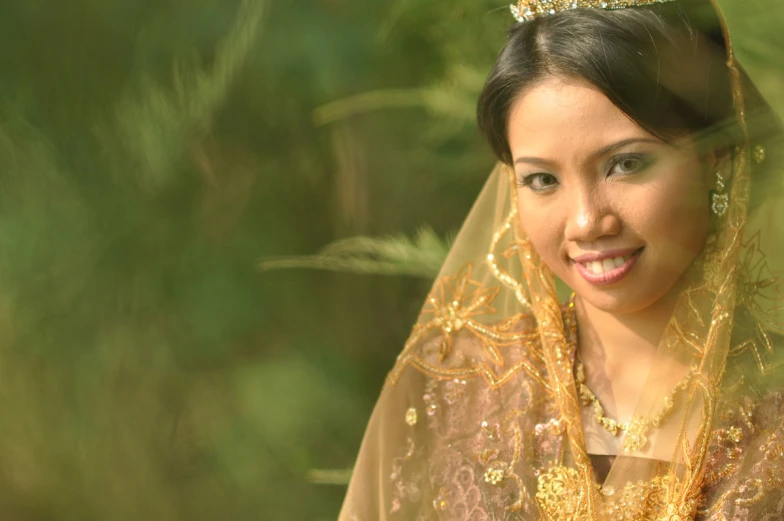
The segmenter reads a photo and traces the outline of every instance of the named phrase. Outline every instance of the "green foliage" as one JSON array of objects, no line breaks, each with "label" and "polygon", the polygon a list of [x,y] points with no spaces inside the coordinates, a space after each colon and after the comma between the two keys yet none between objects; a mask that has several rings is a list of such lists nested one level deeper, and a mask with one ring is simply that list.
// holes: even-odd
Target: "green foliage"
[{"label": "green foliage", "polygon": [[145,77],[140,87],[129,96],[119,102],[116,125],[118,129],[120,141],[129,150],[131,164],[135,164],[141,177],[139,183],[150,190],[171,184],[170,176],[177,172],[180,161],[186,152],[189,141],[202,138],[207,134],[217,111],[225,104],[230,88],[239,71],[244,65],[257,38],[262,17],[263,2],[254,0],[244,0],[238,10],[235,27],[217,47],[214,66],[209,72],[200,69],[193,63],[175,68],[173,85],[169,92],[157,82]]},{"label": "green foliage", "polygon": [[416,107],[425,109],[436,117],[453,119],[462,124],[473,125],[475,114],[475,103],[484,81],[484,75],[477,70],[462,66],[457,66],[442,84],[420,89],[407,89],[381,90],[364,93],[329,103],[317,109],[314,114],[316,124],[323,125],[353,116],[381,109],[388,109]]},{"label": "green foliage", "polygon": [[[459,226],[494,161],[474,128],[474,101],[511,20],[504,4],[487,0],[446,2],[330,0],[316,2],[100,0],[8,2],[0,11],[0,56],[4,64],[0,93],[0,450],[0,502],[4,515],[15,520],[253,520],[335,519],[349,471],[352,463],[371,407],[449,247],[448,232]],[[740,57],[768,96],[782,107],[780,6],[776,1],[726,1]],[[317,256],[280,257],[290,252],[313,252],[328,244]],[[411,277],[361,277],[356,273],[403,274]]]},{"label": "green foliage", "polygon": [[[182,246],[199,237],[179,214],[184,208],[161,207],[162,189],[183,191],[194,183],[185,177],[192,146],[204,138],[260,31],[261,3],[242,3],[237,21],[217,48],[210,73],[194,66],[179,69],[171,88],[147,77],[142,84],[130,79],[125,94],[115,93],[116,117],[85,101],[89,113],[62,130],[56,113],[44,119],[33,104],[6,104],[0,119],[0,342],[0,395],[5,413],[0,421],[0,496],[5,514],[17,519],[215,519],[218,510],[240,512],[249,505],[248,499],[238,500],[218,483],[232,474],[220,457],[224,429],[241,429],[237,418],[221,413],[233,390],[228,373],[200,374],[184,367],[203,364],[194,348],[206,340],[222,346],[233,342],[229,334],[192,338],[199,330],[186,328],[189,309],[177,301],[184,289],[209,280],[210,268],[204,265],[183,285],[180,258]],[[226,300],[235,301],[243,293],[233,290]],[[215,291],[201,297],[208,302],[217,296]]]},{"label": "green foliage", "polygon": [[292,256],[263,260],[259,265],[261,271],[286,268],[306,268],[369,274],[398,275],[412,275],[432,279],[437,275],[449,249],[449,241],[442,241],[431,228],[426,227],[419,230],[413,240],[401,235],[386,238],[354,237],[340,240],[330,244],[319,253],[311,256]]}]

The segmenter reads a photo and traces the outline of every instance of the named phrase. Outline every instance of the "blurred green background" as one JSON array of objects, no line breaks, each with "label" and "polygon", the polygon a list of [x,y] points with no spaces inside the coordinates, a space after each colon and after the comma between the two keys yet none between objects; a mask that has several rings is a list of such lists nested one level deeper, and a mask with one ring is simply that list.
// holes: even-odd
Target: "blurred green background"
[{"label": "blurred green background", "polygon": [[[502,1],[247,0],[29,0],[0,6],[0,516],[5,520],[335,520],[344,492],[345,474],[318,471],[350,469],[377,393],[413,323],[439,262],[494,162],[475,129],[473,104],[512,19]],[[742,61],[775,106],[783,107],[784,10],[778,0],[723,1]],[[314,253],[333,243],[321,260],[289,259],[288,263],[332,268],[260,270],[259,261]]]}]

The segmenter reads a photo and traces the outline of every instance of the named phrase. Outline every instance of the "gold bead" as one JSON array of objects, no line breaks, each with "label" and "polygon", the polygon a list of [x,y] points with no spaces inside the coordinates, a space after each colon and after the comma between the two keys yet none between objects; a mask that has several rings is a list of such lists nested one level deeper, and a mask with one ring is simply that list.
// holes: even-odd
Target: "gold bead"
[{"label": "gold bead", "polygon": [[766,158],[766,149],[761,145],[756,145],[752,152],[752,156],[754,160],[758,165],[764,162]]},{"label": "gold bead", "polygon": [[418,418],[418,414],[416,408],[410,407],[405,414],[405,420],[408,425],[413,426],[417,424]]},{"label": "gold bead", "polygon": [[505,470],[502,468],[493,467],[489,467],[484,474],[484,481],[493,485],[498,485],[504,480],[505,476]]}]

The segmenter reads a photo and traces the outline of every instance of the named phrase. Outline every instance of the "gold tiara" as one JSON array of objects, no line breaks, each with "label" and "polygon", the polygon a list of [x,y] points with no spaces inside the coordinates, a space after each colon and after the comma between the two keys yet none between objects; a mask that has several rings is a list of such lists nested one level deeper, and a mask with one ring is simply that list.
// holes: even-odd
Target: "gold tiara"
[{"label": "gold tiara", "polygon": [[523,22],[533,20],[537,18],[556,14],[558,12],[581,8],[586,8],[610,10],[615,10],[632,7],[646,6],[655,4],[672,2],[676,0],[607,0],[603,1],[591,0],[520,0],[515,4],[511,4],[510,9],[515,19],[519,22]]}]

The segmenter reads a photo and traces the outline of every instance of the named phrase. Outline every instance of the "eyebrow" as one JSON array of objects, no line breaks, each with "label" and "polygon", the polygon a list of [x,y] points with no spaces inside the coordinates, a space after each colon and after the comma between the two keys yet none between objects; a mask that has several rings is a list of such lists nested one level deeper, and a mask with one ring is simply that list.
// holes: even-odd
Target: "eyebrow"
[{"label": "eyebrow", "polygon": [[[661,144],[660,140],[648,138],[629,138],[609,145],[595,151],[591,155],[592,158],[599,157],[610,153],[625,146],[636,143],[648,143]],[[554,162],[554,161],[537,157],[522,157],[515,159],[514,164],[522,163],[526,163],[544,166],[551,166]]]}]

